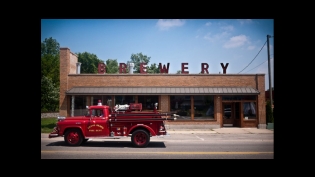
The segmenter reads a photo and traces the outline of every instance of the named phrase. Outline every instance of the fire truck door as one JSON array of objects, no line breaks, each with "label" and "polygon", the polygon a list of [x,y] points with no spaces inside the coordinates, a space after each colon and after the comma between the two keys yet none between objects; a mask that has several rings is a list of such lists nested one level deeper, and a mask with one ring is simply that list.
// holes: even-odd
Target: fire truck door
[{"label": "fire truck door", "polygon": [[92,120],[93,124],[94,122],[93,130],[92,132],[94,136],[107,136],[109,135],[109,131],[107,127],[107,122],[108,120],[103,117],[94,117]]},{"label": "fire truck door", "polygon": [[108,119],[107,119],[101,114],[97,115],[96,113],[96,115],[91,117],[90,122],[88,127],[87,125],[87,133],[86,131],[87,136],[107,136],[109,135],[109,131],[107,125]]}]

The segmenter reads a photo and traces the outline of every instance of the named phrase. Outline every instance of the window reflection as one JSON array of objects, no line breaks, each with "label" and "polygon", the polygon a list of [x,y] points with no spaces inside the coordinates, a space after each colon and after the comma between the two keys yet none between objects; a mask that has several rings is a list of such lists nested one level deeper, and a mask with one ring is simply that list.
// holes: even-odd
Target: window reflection
[{"label": "window reflection", "polygon": [[[140,95],[142,96],[138,96],[138,103],[142,103],[142,109],[145,110],[153,110],[154,108],[154,104],[159,102],[158,101],[159,96],[153,95]],[[157,108],[158,110],[159,108],[159,104]]]},{"label": "window reflection", "polygon": [[243,114],[245,119],[256,119],[256,103],[254,102],[244,102],[243,105]]},{"label": "window reflection", "polygon": [[[194,115],[194,119],[214,119],[214,96],[210,95],[199,95],[197,96],[193,96],[194,101],[193,103]],[[170,102],[171,112],[173,112],[179,115],[181,119],[191,119],[191,101],[190,96],[172,95],[174,96],[170,96]]]},{"label": "window reflection", "polygon": [[[86,96],[82,96],[78,95],[80,96],[75,96],[74,99],[74,116],[78,116],[83,115],[85,114],[87,102],[86,101]],[[70,106],[70,111],[72,108],[72,103]]]}]

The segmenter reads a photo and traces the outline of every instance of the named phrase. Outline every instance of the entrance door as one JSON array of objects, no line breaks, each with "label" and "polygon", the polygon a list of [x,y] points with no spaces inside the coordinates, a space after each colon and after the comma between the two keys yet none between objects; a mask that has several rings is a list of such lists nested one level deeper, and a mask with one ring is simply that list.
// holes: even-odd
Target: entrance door
[{"label": "entrance door", "polygon": [[240,127],[240,102],[233,102],[229,103],[223,103],[223,111],[222,109],[223,117],[223,127]]},{"label": "entrance door", "polygon": [[232,116],[233,110],[232,103],[223,103],[223,112],[222,110],[223,116],[223,127],[227,127],[228,126],[233,127],[234,125],[234,117]]}]

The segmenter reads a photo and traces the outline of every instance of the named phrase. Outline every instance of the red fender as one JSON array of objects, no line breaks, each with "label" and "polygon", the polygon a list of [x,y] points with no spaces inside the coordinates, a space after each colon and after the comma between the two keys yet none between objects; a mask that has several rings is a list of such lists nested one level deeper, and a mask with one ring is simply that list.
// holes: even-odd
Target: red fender
[{"label": "red fender", "polygon": [[63,136],[64,135],[66,131],[66,130],[71,129],[80,129],[80,130],[82,134],[84,138],[85,136],[85,132],[83,131],[81,126],[67,126],[69,127],[65,127],[64,129],[59,131],[59,135],[61,132]]},{"label": "red fender", "polygon": [[132,131],[137,128],[142,127],[145,129],[149,130],[149,132],[150,132],[152,136],[156,136],[156,134],[152,128],[146,125],[135,125],[133,126],[129,129],[128,134]]}]

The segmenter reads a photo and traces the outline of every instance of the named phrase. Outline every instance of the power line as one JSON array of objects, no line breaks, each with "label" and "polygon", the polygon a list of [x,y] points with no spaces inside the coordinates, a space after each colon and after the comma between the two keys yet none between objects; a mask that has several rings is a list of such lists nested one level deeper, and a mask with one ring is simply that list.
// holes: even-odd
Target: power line
[{"label": "power line", "polygon": [[[267,61],[269,60],[265,60],[265,61],[255,67],[250,70],[245,73],[247,73],[252,70],[258,67],[263,64]],[[270,54],[270,56],[272,55],[274,54]]]},{"label": "power line", "polygon": [[258,67],[268,61],[269,60],[265,60],[264,62],[260,64],[248,71],[247,72],[247,73],[252,70]]},{"label": "power line", "polygon": [[267,42],[267,40],[260,50],[253,60],[242,70],[237,74],[239,74],[240,73],[248,67],[255,59],[261,51]]}]

